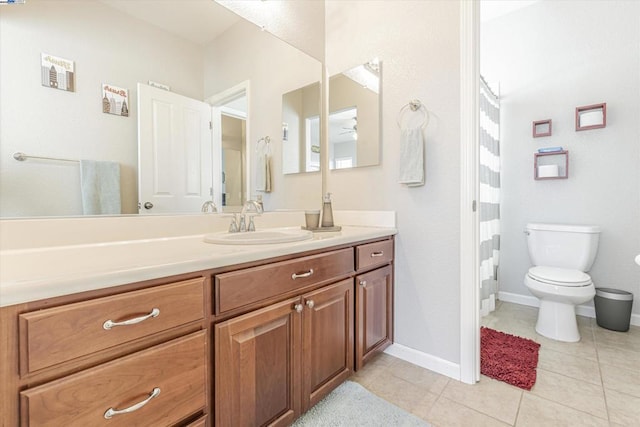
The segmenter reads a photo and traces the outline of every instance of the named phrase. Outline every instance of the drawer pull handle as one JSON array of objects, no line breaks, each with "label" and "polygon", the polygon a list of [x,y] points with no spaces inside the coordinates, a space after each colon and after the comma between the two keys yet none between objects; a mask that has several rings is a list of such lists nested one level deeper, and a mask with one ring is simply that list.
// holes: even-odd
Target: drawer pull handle
[{"label": "drawer pull handle", "polygon": [[293,280],[300,278],[306,278],[311,276],[314,272],[314,270],[313,269],[309,269],[307,272],[301,273],[293,273],[291,277],[292,277]]},{"label": "drawer pull handle", "polygon": [[158,317],[161,311],[157,308],[153,308],[149,314],[139,317],[124,321],[120,322],[113,322],[112,320],[108,320],[103,323],[103,329],[109,330],[116,326],[124,326],[137,324],[142,322],[150,318]]},{"label": "drawer pull handle", "polygon": [[375,252],[371,253],[370,257],[380,257],[384,255],[384,252],[382,251],[378,251],[380,252]]},{"label": "drawer pull handle", "polygon": [[307,307],[311,309],[314,308],[315,304],[316,303],[312,300],[307,300],[306,303]]},{"label": "drawer pull handle", "polygon": [[359,282],[360,286],[365,287],[367,286],[367,284],[366,280],[362,280]]},{"label": "drawer pull handle", "polygon": [[111,419],[113,416],[118,415],[130,413],[135,411],[141,408],[151,401],[151,400],[159,395],[161,391],[157,386],[150,394],[146,399],[127,408],[119,410],[113,408],[109,408],[104,414],[104,419]]},{"label": "drawer pull handle", "polygon": [[294,305],[294,309],[297,313],[301,313],[303,310],[304,306],[301,304],[296,304]]}]

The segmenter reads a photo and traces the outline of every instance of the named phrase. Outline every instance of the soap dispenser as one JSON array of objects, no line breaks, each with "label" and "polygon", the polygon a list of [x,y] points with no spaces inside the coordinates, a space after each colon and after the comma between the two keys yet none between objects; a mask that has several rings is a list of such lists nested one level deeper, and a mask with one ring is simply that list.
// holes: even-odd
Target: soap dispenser
[{"label": "soap dispenser", "polygon": [[331,197],[331,193],[327,193],[324,199],[322,212],[322,216],[321,227],[333,227],[334,225],[332,207]]}]

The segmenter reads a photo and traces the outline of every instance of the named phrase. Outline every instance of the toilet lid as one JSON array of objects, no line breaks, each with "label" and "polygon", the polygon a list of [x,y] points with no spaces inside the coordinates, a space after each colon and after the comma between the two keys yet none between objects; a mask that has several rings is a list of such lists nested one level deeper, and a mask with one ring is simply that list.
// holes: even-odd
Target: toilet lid
[{"label": "toilet lid", "polygon": [[569,286],[574,287],[591,285],[591,279],[589,275],[581,271],[572,269],[568,269],[553,267],[537,266],[529,269],[528,273],[530,277],[541,282],[561,286]]}]

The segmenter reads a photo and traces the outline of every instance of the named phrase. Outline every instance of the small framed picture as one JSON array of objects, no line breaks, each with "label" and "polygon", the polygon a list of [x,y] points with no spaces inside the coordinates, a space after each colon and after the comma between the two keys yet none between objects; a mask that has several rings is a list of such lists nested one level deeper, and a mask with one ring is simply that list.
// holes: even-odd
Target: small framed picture
[{"label": "small framed picture", "polygon": [[602,104],[597,104],[579,107],[576,108],[575,119],[576,131],[579,131],[606,127],[606,103],[600,103]]},{"label": "small framed picture", "polygon": [[129,90],[112,85],[102,83],[102,108],[104,113],[128,117],[129,115],[129,104],[128,91]]},{"label": "small framed picture", "polygon": [[541,137],[552,136],[552,122],[551,118],[546,120],[534,121],[532,125],[532,133],[534,138]]},{"label": "small framed picture", "polygon": [[58,57],[45,53],[41,53],[41,72],[42,86],[66,91],[75,92],[75,85],[74,62],[70,60]]}]

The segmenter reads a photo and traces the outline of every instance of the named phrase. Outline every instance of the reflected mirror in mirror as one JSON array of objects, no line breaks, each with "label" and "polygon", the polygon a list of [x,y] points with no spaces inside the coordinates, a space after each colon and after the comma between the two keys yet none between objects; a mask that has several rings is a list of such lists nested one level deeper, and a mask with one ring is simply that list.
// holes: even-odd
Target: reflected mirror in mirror
[{"label": "reflected mirror in mirror", "polygon": [[303,172],[315,172],[320,170],[320,84],[317,82],[284,94],[282,98],[282,136],[283,174],[291,174]]},{"label": "reflected mirror in mirror", "polygon": [[[26,3],[0,6],[0,140],[0,217],[74,216],[83,215],[79,160],[109,161],[119,165],[121,214],[143,213],[199,213],[204,202],[214,199],[219,211],[256,196],[252,158],[256,141],[263,135],[277,135],[282,121],[280,108],[268,108],[279,104],[283,93],[320,79],[321,63],[211,0],[176,2],[100,0],[30,0]],[[166,125],[151,144],[164,144],[165,151],[153,152],[150,160],[137,142],[143,108],[138,105],[139,86],[205,104],[208,108],[197,120],[190,100],[181,127],[173,125],[186,139],[170,139],[171,127]],[[44,54],[74,62],[74,91],[55,89],[43,85],[45,75],[41,59]],[[102,84],[128,90],[128,116],[104,113]],[[243,118],[224,111],[229,99],[221,96],[245,82],[248,105]],[[276,185],[274,191],[266,196],[272,209],[279,207],[280,197],[296,199],[298,195],[291,189]],[[160,101],[148,105],[152,116],[171,123],[168,103]],[[144,175],[142,164],[148,164],[155,199],[139,196]],[[281,70],[283,80],[274,81],[267,64],[290,64]],[[177,188],[188,203],[163,204],[174,197]],[[17,162],[12,155],[17,152],[39,157]],[[151,86],[150,81],[169,87],[169,91]],[[184,143],[189,138],[202,142],[193,145]],[[236,133],[227,134],[242,127],[240,142]],[[187,122],[198,124],[195,128],[183,126]],[[160,159],[168,170],[159,169]]]},{"label": "reflected mirror in mirror", "polygon": [[329,169],[339,169],[377,165],[380,159],[380,77],[381,65],[378,60],[373,60],[331,77],[329,83]]}]

